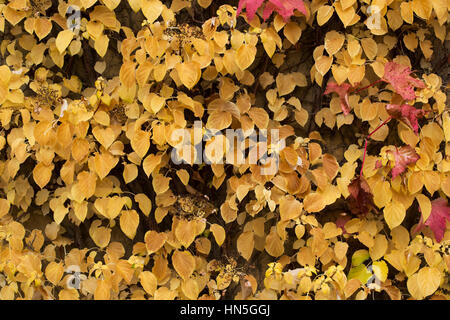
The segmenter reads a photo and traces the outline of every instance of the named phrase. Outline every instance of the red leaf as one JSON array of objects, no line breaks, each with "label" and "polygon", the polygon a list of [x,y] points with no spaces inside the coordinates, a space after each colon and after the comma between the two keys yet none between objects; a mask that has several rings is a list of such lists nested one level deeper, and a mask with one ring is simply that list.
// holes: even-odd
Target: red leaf
[{"label": "red leaf", "polygon": [[418,122],[418,118],[424,117],[425,112],[410,105],[406,104],[402,105],[389,104],[386,106],[386,110],[391,117],[402,121],[414,130],[415,134],[418,135],[418,129],[419,127]]},{"label": "red leaf", "polygon": [[263,14],[263,19],[265,20],[270,17],[273,11],[275,11],[282,16],[285,21],[289,20],[289,19],[294,13],[294,8],[305,15],[307,15],[306,8],[302,0],[269,0],[264,9]]},{"label": "red leaf", "polygon": [[356,176],[350,183],[348,187],[350,194],[348,201],[349,206],[352,213],[356,215],[363,215],[367,214],[374,205],[373,202],[373,196],[370,190],[370,188],[366,180],[361,176]]},{"label": "red leaf", "polygon": [[340,215],[336,221],[335,222],[335,223],[337,227],[342,229],[343,234],[348,234],[345,228],[345,224],[352,219],[350,217],[349,215]]},{"label": "red leaf", "polygon": [[349,114],[350,110],[348,94],[351,87],[351,85],[347,83],[342,83],[344,84],[338,85],[339,84],[333,82],[329,82],[324,93],[325,94],[329,94],[333,92],[337,93],[339,95],[341,108],[344,114],[345,115]]},{"label": "red leaf", "polygon": [[[271,14],[275,11],[283,17],[286,22],[290,17],[294,14],[294,10],[296,9],[305,15],[308,13],[305,6],[303,0],[268,0],[265,5],[263,13],[263,19],[265,20],[269,18]],[[265,0],[240,0],[238,6],[237,15],[239,15],[245,6],[246,8],[247,17],[249,20],[253,19],[258,9],[262,5]]]},{"label": "red leaf", "polygon": [[416,98],[414,87],[425,88],[425,84],[420,80],[414,78],[410,76],[411,70],[409,67],[398,64],[394,62],[388,62],[385,66],[385,72],[383,78],[383,80],[391,84],[396,92],[401,95],[403,99],[408,100],[412,100]]},{"label": "red leaf", "polygon": [[430,215],[427,220],[423,223],[423,216],[421,216],[419,223],[413,232],[419,232],[424,226],[428,226],[432,231],[436,239],[439,243],[443,239],[446,228],[446,220],[450,222],[450,208],[447,204],[447,200],[443,199],[444,198],[440,198],[432,201],[432,209]]},{"label": "red leaf", "polygon": [[398,175],[404,172],[407,166],[410,164],[416,163],[419,159],[420,158],[419,156],[414,149],[410,146],[405,146],[393,151],[387,151],[393,153],[395,160],[395,165],[391,172],[392,176],[392,180],[393,179]]},{"label": "red leaf", "polygon": [[261,6],[264,1],[265,0],[240,0],[238,5],[237,14],[238,15],[240,14],[244,6],[246,7],[246,11],[248,20],[252,21],[257,11],[260,6]]}]

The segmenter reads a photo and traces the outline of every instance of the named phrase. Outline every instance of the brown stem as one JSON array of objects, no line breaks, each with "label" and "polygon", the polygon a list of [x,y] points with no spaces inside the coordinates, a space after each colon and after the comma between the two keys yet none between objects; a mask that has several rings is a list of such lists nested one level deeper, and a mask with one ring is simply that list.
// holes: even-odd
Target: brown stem
[{"label": "brown stem", "polygon": [[360,176],[362,176],[363,172],[363,169],[366,155],[367,149],[368,139],[383,126],[389,122],[392,118],[390,115],[387,119],[371,132],[365,139],[365,144],[363,157],[362,164],[360,172]]}]

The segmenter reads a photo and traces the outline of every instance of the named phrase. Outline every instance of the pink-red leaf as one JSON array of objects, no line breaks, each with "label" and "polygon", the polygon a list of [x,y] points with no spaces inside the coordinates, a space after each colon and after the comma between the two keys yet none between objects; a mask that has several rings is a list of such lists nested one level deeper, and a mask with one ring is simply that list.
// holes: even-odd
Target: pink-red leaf
[{"label": "pink-red leaf", "polygon": [[386,110],[391,117],[399,120],[403,122],[413,129],[416,135],[418,134],[418,129],[419,127],[418,122],[418,118],[423,117],[425,113],[422,109],[418,109],[412,106],[407,104],[399,105],[391,104],[386,105]]},{"label": "pink-red leaf", "polygon": [[394,151],[388,151],[390,152],[394,155],[395,161],[395,165],[391,172],[393,180],[396,176],[404,172],[409,164],[413,164],[417,162],[418,161],[420,157],[419,156],[414,149],[410,146],[404,146]]},{"label": "pink-red leaf", "polygon": [[370,187],[365,179],[361,176],[357,176],[349,184],[348,188],[350,195],[348,199],[349,208],[353,214],[358,215],[366,215],[371,209],[374,205],[373,200],[373,195],[371,192]]},{"label": "pink-red leaf", "polygon": [[424,226],[428,226],[432,231],[435,237],[436,241],[441,242],[444,236],[446,229],[446,221],[450,221],[450,208],[447,204],[447,199],[440,198],[432,201],[432,207],[430,215],[427,220],[423,223],[423,216],[421,216],[419,223],[413,232],[419,232]]},{"label": "pink-red leaf", "polygon": [[257,11],[260,6],[261,6],[264,1],[265,0],[240,0],[238,5],[237,14],[238,15],[240,14],[244,7],[245,5],[248,20],[252,21]]},{"label": "pink-red leaf", "polygon": [[269,0],[266,4],[263,13],[263,19],[265,20],[269,18],[271,14],[275,11],[282,16],[285,21],[288,21],[290,17],[294,14],[295,9],[307,16],[306,8],[302,0]]},{"label": "pink-red leaf", "polygon": [[339,95],[340,99],[340,105],[344,115],[346,115],[350,113],[349,99],[348,95],[349,91],[352,87],[350,84],[346,83],[339,85],[337,83],[333,82],[329,82],[324,93],[325,94],[329,94],[333,92],[337,93]]},{"label": "pink-red leaf", "polygon": [[[289,19],[294,13],[295,8],[306,16],[307,12],[306,7],[303,0],[268,0],[265,4],[263,14],[263,20],[267,20],[274,11],[281,15],[285,21],[289,20]],[[237,15],[239,15],[245,6],[246,10],[247,18],[252,21],[257,11],[262,5],[265,0],[240,0],[238,6]]]},{"label": "pink-red leaf", "polygon": [[420,80],[414,78],[410,75],[411,71],[409,67],[401,65],[395,62],[388,62],[385,66],[385,70],[383,80],[391,84],[396,92],[401,95],[403,99],[408,100],[412,100],[416,98],[414,87],[425,88],[425,84]]}]

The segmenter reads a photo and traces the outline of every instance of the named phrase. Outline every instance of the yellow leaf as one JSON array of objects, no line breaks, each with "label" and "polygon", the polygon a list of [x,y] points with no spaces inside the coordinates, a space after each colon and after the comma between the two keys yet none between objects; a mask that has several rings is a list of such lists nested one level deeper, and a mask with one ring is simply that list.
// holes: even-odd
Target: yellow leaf
[{"label": "yellow leaf", "polygon": [[280,217],[282,221],[293,220],[297,219],[300,215],[302,211],[303,206],[302,205],[298,200],[291,196],[287,196],[282,198],[281,197],[279,211],[280,209]]},{"label": "yellow leaf", "polygon": [[249,117],[252,119],[256,126],[260,129],[267,129],[267,128],[269,124],[269,116],[267,112],[262,108],[252,107],[248,112]]},{"label": "yellow leaf", "polygon": [[57,263],[53,261],[47,265],[47,266],[45,270],[45,275],[48,281],[49,280],[53,285],[57,286],[59,283],[64,273],[64,268],[62,263]]},{"label": "yellow leaf", "polygon": [[190,221],[184,220],[178,220],[178,222],[175,229],[175,235],[178,241],[186,248],[188,248],[193,241],[194,241],[197,234],[196,229],[196,221],[194,220]]},{"label": "yellow leaf", "polygon": [[205,8],[205,9],[209,7],[209,6],[212,2],[212,0],[197,0],[198,4],[203,8]]},{"label": "yellow leaf", "polygon": [[120,227],[121,229],[128,238],[133,239],[135,237],[138,225],[139,225],[139,217],[138,213],[134,210],[125,210],[121,212],[120,221]]},{"label": "yellow leaf", "polygon": [[431,267],[425,267],[420,269],[417,276],[417,283],[420,288],[422,293],[424,297],[426,297],[434,293],[439,287],[441,282],[442,274],[437,268]]},{"label": "yellow leaf", "polygon": [[275,228],[272,228],[272,229],[268,236],[266,237],[264,250],[265,249],[267,253],[274,257],[278,257],[282,255],[284,252],[284,242],[279,236]]},{"label": "yellow leaf", "polygon": [[41,189],[45,187],[49,182],[51,178],[53,169],[54,168],[54,164],[52,163],[48,166],[41,162],[40,162],[34,167],[33,172],[33,176],[34,180],[36,183]]},{"label": "yellow leaf", "polygon": [[254,235],[252,231],[248,231],[240,234],[237,240],[237,249],[240,255],[243,257],[248,261],[250,258],[252,254],[254,247]]},{"label": "yellow leaf", "polygon": [[343,45],[345,40],[345,36],[342,34],[334,30],[329,32],[325,35],[325,49],[328,53],[331,56],[335,54],[341,49]]},{"label": "yellow leaf", "polygon": [[405,217],[406,213],[405,207],[402,203],[393,201],[385,206],[384,211],[383,209],[384,214],[384,218],[386,222],[391,230],[400,225],[403,221]]},{"label": "yellow leaf", "polygon": [[103,58],[105,55],[107,51],[109,43],[109,38],[104,34],[102,34],[99,38],[95,40],[94,47],[99,56]]},{"label": "yellow leaf", "polygon": [[101,248],[104,248],[109,244],[111,236],[111,230],[110,228],[102,227],[98,227],[102,224],[100,220],[95,220],[91,225],[89,232],[90,235],[95,244]]},{"label": "yellow leaf", "polygon": [[193,272],[195,269],[195,259],[191,254],[190,252],[186,251],[181,251],[177,250],[173,253],[172,258],[172,262],[173,266],[176,271],[181,277],[182,279],[187,280]]},{"label": "yellow leaf", "polygon": [[146,246],[148,254],[151,254],[157,252],[165,243],[167,239],[167,237],[166,233],[159,233],[155,231],[151,230],[152,231],[147,231],[144,237],[144,239]]},{"label": "yellow leaf", "polygon": [[425,20],[429,19],[431,15],[433,6],[432,1],[434,0],[413,0],[412,3],[412,8],[415,13],[421,18]]},{"label": "yellow leaf", "polygon": [[[100,126],[96,126],[92,131],[93,134],[97,141],[101,143],[107,150],[115,140],[116,136],[113,129],[109,127],[105,128],[101,128]],[[89,145],[86,140],[82,140],[82,141],[86,141],[82,147],[84,152],[80,152],[80,154],[77,154],[78,160],[74,158],[75,160],[80,161],[84,156],[89,149]]]},{"label": "yellow leaf", "polygon": [[94,294],[94,300],[109,300],[111,296],[111,287],[110,283],[106,280],[97,280],[97,285]]},{"label": "yellow leaf", "polygon": [[144,214],[144,215],[149,216],[150,212],[152,208],[152,203],[151,201],[145,194],[141,193],[135,195],[135,200],[138,204],[140,209]]},{"label": "yellow leaf", "polygon": [[161,174],[157,174],[157,175],[153,177],[152,184],[153,187],[156,194],[161,194],[165,192],[169,189],[169,183],[171,179],[170,177],[166,177]]},{"label": "yellow leaf", "polygon": [[0,199],[0,218],[1,218],[7,214],[8,214],[10,207],[10,202],[6,199]]},{"label": "yellow leaf", "polygon": [[188,279],[184,281],[183,281],[181,285],[181,288],[186,297],[192,300],[197,300],[200,290],[197,281],[193,279]]},{"label": "yellow leaf", "polygon": [[325,24],[332,16],[334,12],[334,8],[332,6],[328,5],[321,5],[318,10],[317,13],[317,22],[319,26],[321,26]]},{"label": "yellow leaf", "polygon": [[387,280],[388,272],[388,267],[386,263],[382,260],[378,261],[374,261],[372,265],[372,271],[375,275],[381,282],[385,282]]},{"label": "yellow leaf", "polygon": [[152,272],[148,271],[142,271],[139,275],[139,279],[141,284],[146,292],[151,296],[153,296],[157,288],[157,279],[155,275]]},{"label": "yellow leaf", "polygon": [[164,7],[160,0],[143,0],[141,5],[142,11],[142,12],[146,18],[149,24],[151,24],[160,16],[162,12]]},{"label": "yellow leaf", "polygon": [[40,40],[41,40],[49,34],[52,28],[52,24],[50,19],[40,18],[36,18],[34,24],[34,30],[39,39]]},{"label": "yellow leaf", "polygon": [[225,231],[223,227],[217,224],[212,224],[210,227],[211,232],[212,232],[217,243],[220,247],[222,245],[225,239],[226,235],[225,236]]},{"label": "yellow leaf", "polygon": [[191,62],[186,62],[178,64],[176,67],[177,72],[180,79],[183,85],[185,85],[188,89],[192,89],[197,83],[200,80],[201,76],[201,70],[200,65],[198,62],[194,61],[189,61]]},{"label": "yellow leaf", "polygon": [[70,30],[63,30],[65,31],[61,31],[58,35],[55,42],[57,48],[60,54],[64,54],[63,53],[69,45],[72,39],[73,39],[74,33]]},{"label": "yellow leaf", "polygon": [[124,180],[127,184],[136,179],[136,178],[138,174],[138,169],[136,165],[134,164],[126,164],[124,167],[123,174]]},{"label": "yellow leaf", "polygon": [[242,44],[236,52],[236,62],[238,66],[242,71],[248,68],[253,62],[255,58],[257,51],[256,47],[248,44]]},{"label": "yellow leaf", "polygon": [[412,297],[419,300],[423,299],[424,295],[423,295],[421,286],[418,283],[418,273],[416,273],[414,274],[408,278],[407,282],[407,286],[408,290]]},{"label": "yellow leaf", "polygon": [[418,201],[420,209],[422,214],[423,222],[426,222],[431,213],[432,207],[430,199],[426,196],[422,194],[417,194],[416,196],[416,200]]},{"label": "yellow leaf", "polygon": [[131,61],[125,61],[127,62],[123,63],[120,69],[119,76],[120,79],[122,84],[123,84],[127,87],[132,87],[135,83],[136,76],[135,75],[136,65],[137,64]]},{"label": "yellow leaf", "polygon": [[136,130],[130,142],[133,149],[138,155],[142,159],[146,154],[150,146],[150,135],[151,135],[150,131],[138,130]]},{"label": "yellow leaf", "polygon": [[304,199],[303,204],[306,211],[311,213],[314,212],[318,212],[325,208],[325,204],[324,199],[322,195],[318,193],[309,193]]},{"label": "yellow leaf", "polygon": [[161,155],[149,154],[144,160],[142,166],[147,176],[150,176],[155,168],[161,163],[162,157]]},{"label": "yellow leaf", "polygon": [[316,61],[315,66],[318,72],[323,76],[329,71],[333,62],[333,57],[331,56],[320,56]]},{"label": "yellow leaf", "polygon": [[74,289],[64,289],[59,292],[58,297],[61,300],[79,300],[79,295],[78,290]]},{"label": "yellow leaf", "polygon": [[290,22],[288,23],[287,23],[283,30],[284,34],[289,41],[293,44],[295,45],[298,41],[299,40],[302,33],[302,30],[298,24],[294,22]]}]

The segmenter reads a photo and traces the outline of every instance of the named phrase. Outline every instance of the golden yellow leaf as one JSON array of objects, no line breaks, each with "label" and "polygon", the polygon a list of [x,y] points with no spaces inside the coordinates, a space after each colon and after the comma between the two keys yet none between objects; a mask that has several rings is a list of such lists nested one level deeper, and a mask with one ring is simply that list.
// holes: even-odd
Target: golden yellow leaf
[{"label": "golden yellow leaf", "polygon": [[161,14],[164,8],[162,3],[158,0],[143,0],[141,5],[142,11],[142,12],[146,18],[149,24],[152,24]]},{"label": "golden yellow leaf", "polygon": [[106,280],[97,280],[97,285],[95,289],[94,296],[94,300],[109,300],[111,296],[111,287],[110,283]]},{"label": "golden yellow leaf", "polygon": [[63,53],[69,45],[73,38],[74,34],[71,30],[64,30],[59,33],[56,39],[56,41],[55,43],[58,50],[60,54],[64,54]]},{"label": "golden yellow leaf", "polygon": [[99,38],[95,40],[94,47],[96,51],[99,55],[100,57],[104,57],[106,54],[108,48],[109,42],[109,37],[104,34],[102,34]]},{"label": "golden yellow leaf", "polygon": [[295,45],[297,43],[301,36],[302,32],[302,30],[298,24],[294,22],[290,22],[286,24],[283,31],[286,37],[291,43]]},{"label": "golden yellow leaf", "polygon": [[36,183],[41,189],[45,187],[49,182],[51,178],[54,165],[53,163],[47,166],[42,162],[40,162],[34,167],[33,172],[33,178]]},{"label": "golden yellow leaf", "polygon": [[252,254],[254,247],[254,235],[252,231],[248,231],[240,234],[237,240],[237,249],[240,255],[243,257],[248,261],[250,258]]},{"label": "golden yellow leaf", "polygon": [[177,69],[178,76],[184,86],[185,85],[188,89],[192,89],[197,83],[200,80],[201,76],[201,70],[200,65],[198,62],[194,61],[189,61],[191,62],[187,62],[181,63],[176,66],[176,71]]},{"label": "golden yellow leaf", "polygon": [[333,31],[328,32],[325,36],[325,49],[330,56],[332,56],[338,52],[342,47],[344,43],[345,39],[345,37],[343,34],[333,30]]},{"label": "golden yellow leaf", "polygon": [[77,289],[62,289],[58,294],[58,298],[61,300],[79,300],[79,294]]},{"label": "golden yellow leaf", "polygon": [[433,3],[432,5],[433,0],[412,0],[412,8],[414,12],[415,13],[421,18],[425,20],[429,19],[431,15],[433,7]]},{"label": "golden yellow leaf", "polygon": [[217,244],[220,246],[222,245],[224,241],[226,236],[225,231],[223,227],[217,224],[212,224],[210,227],[210,229],[213,234]]},{"label": "golden yellow leaf", "polygon": [[181,287],[182,291],[185,295],[188,298],[192,300],[197,300],[200,290],[198,284],[196,280],[190,278],[182,282]]},{"label": "golden yellow leaf", "polygon": [[10,202],[6,199],[0,199],[0,218],[1,218],[7,214],[8,214],[10,207]]},{"label": "golden yellow leaf", "polygon": [[256,47],[249,44],[242,44],[236,52],[236,62],[238,66],[241,70],[244,70],[248,68],[253,62],[255,58],[257,51]]},{"label": "golden yellow leaf", "polygon": [[315,67],[319,73],[323,76],[329,71],[333,62],[333,57],[331,56],[321,56],[316,60]]},{"label": "golden yellow leaf", "polygon": [[196,229],[196,221],[194,220],[190,221],[184,220],[178,220],[178,222],[175,228],[175,235],[178,241],[186,248],[188,248],[193,241],[194,241],[197,234]]},{"label": "golden yellow leaf", "polygon": [[138,213],[134,210],[125,210],[121,212],[120,221],[120,227],[121,229],[128,238],[133,239],[135,237],[138,225],[139,225],[139,217]]},{"label": "golden yellow leaf", "polygon": [[62,263],[59,263],[52,261],[47,266],[45,270],[45,275],[48,281],[50,281],[53,285],[57,286],[62,278],[64,274],[64,267]]},{"label": "golden yellow leaf", "polygon": [[136,63],[135,63],[131,61],[125,61],[127,62],[123,63],[120,69],[119,76],[122,84],[123,84],[127,87],[132,87],[135,83],[136,75],[135,77],[136,67]]},{"label": "golden yellow leaf", "polygon": [[182,279],[187,280],[191,275],[195,269],[195,259],[191,254],[189,251],[181,251],[177,250],[173,253],[172,258],[172,262],[173,266],[176,271],[181,277]]},{"label": "golden yellow leaf", "polygon": [[424,297],[426,297],[432,294],[439,288],[441,281],[442,277],[442,273],[437,268],[431,267],[425,267],[420,269],[417,275],[417,284],[420,288],[420,290]]},{"label": "golden yellow leaf", "polygon": [[49,34],[52,28],[52,25],[51,20],[43,18],[36,18],[34,24],[34,30],[39,39],[41,40]]},{"label": "golden yellow leaf", "polygon": [[133,149],[138,155],[140,158],[144,158],[150,146],[150,135],[151,135],[150,131],[138,130],[136,130],[130,142]]},{"label": "golden yellow leaf", "polygon": [[138,204],[140,209],[144,215],[149,216],[150,212],[152,208],[152,203],[150,199],[145,194],[141,193],[137,194],[136,194],[134,199]]},{"label": "golden yellow leaf", "polygon": [[152,272],[148,271],[142,271],[139,275],[139,279],[142,286],[147,293],[151,296],[153,296],[157,288],[157,279],[155,275]]},{"label": "golden yellow leaf", "polygon": [[109,244],[111,236],[111,228],[101,227],[100,228],[101,222],[100,220],[95,220],[91,225],[89,232],[90,235],[95,244],[101,248],[104,248]]},{"label": "golden yellow leaf", "polygon": [[325,208],[325,204],[324,199],[322,195],[318,193],[310,193],[304,198],[303,202],[304,208],[307,212],[313,213],[311,212],[318,212]]},{"label": "golden yellow leaf", "polygon": [[151,230],[152,231],[147,231],[144,237],[144,239],[146,246],[148,254],[151,254],[157,252],[165,243],[167,239],[167,237],[166,233],[159,233],[155,231]]},{"label": "golden yellow leaf", "polygon": [[303,206],[302,205],[298,200],[291,196],[286,196],[288,197],[283,197],[280,201],[280,208],[279,206],[280,213],[280,217],[282,221],[290,220],[292,219],[293,220],[297,219],[300,215],[302,211]]},{"label": "golden yellow leaf", "polygon": [[263,129],[267,129],[269,122],[269,116],[267,112],[262,108],[252,107],[248,112],[249,117],[250,117],[258,128]]},{"label": "golden yellow leaf", "polygon": [[332,6],[328,5],[321,5],[318,10],[317,13],[317,22],[319,26],[321,26],[328,22],[328,21],[332,16],[334,12],[334,8]]},{"label": "golden yellow leaf", "polygon": [[383,211],[385,220],[391,230],[400,225],[403,221],[405,217],[406,213],[406,211],[404,206],[401,202],[392,201],[392,202],[386,205]]},{"label": "golden yellow leaf", "polygon": [[282,255],[284,252],[284,242],[279,236],[275,228],[272,228],[271,232],[267,235],[265,242],[265,246],[264,248],[268,254],[274,257],[278,257]]}]

